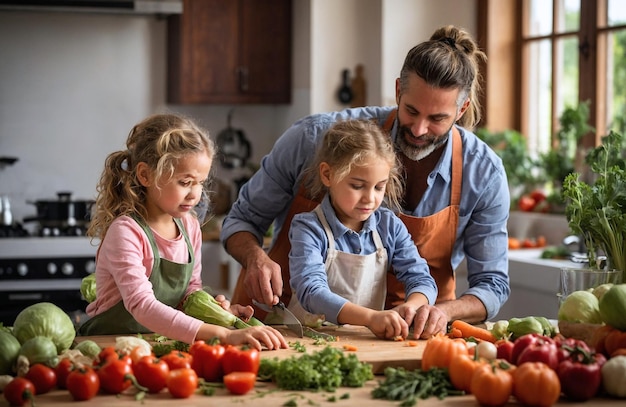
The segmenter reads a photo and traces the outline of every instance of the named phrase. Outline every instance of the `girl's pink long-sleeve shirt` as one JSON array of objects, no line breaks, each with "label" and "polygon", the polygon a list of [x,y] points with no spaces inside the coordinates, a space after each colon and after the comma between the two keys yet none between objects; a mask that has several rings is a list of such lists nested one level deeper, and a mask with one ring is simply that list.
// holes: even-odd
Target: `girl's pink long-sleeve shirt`
[{"label": "girl's pink long-sleeve shirt", "polygon": [[[98,249],[96,260],[96,300],[88,306],[86,312],[90,317],[102,313],[121,301],[136,321],[152,331],[172,339],[192,343],[203,322],[165,304],[156,299],[149,277],[152,271],[154,256],[149,240],[140,225],[129,216],[122,216],[113,221]],[[195,262],[191,279],[184,298],[192,292],[202,289],[201,272],[201,253],[202,237],[199,223],[195,217],[188,215],[181,219],[193,247]],[[153,231],[160,257],[178,263],[187,263],[189,259],[187,244],[182,234],[172,240],[165,239]]]}]

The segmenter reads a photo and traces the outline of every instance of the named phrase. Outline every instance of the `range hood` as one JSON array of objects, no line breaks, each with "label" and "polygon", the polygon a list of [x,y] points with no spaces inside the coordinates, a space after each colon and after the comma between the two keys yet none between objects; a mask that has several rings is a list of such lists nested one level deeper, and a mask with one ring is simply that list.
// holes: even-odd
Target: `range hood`
[{"label": "range hood", "polygon": [[158,14],[162,15],[175,14],[181,14],[183,10],[183,0],[0,0],[0,10],[31,11],[79,12],[84,13],[127,14]]}]

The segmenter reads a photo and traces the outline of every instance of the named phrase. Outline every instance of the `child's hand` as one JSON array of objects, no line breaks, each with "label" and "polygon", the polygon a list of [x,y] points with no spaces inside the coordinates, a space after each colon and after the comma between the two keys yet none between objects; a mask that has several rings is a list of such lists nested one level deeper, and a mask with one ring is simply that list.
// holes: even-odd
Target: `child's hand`
[{"label": "child's hand", "polygon": [[393,339],[397,337],[407,338],[409,331],[409,327],[405,320],[400,316],[398,312],[390,310],[383,311],[375,311],[370,322],[367,326],[376,336],[382,339]]},{"label": "child's hand", "polygon": [[264,346],[269,350],[284,348],[288,348],[288,344],[282,334],[277,330],[269,326],[255,326],[250,328],[229,330],[225,340],[225,343],[232,345],[248,344],[250,346],[259,350]]},{"label": "child's hand", "polygon": [[254,309],[250,306],[245,306],[238,304],[231,304],[229,300],[222,294],[218,294],[215,298],[220,304],[222,308],[230,312],[243,320],[247,322],[253,315]]}]

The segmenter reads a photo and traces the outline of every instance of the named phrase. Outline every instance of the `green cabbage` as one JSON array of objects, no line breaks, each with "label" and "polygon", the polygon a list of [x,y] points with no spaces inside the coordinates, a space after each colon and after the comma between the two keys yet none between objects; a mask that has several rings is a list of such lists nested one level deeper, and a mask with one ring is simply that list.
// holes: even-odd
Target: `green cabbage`
[{"label": "green cabbage", "polygon": [[605,293],[613,286],[613,283],[606,283],[593,288],[591,292],[600,300]]},{"label": "green cabbage", "polygon": [[95,274],[93,273],[82,279],[80,289],[81,294],[85,300],[89,303],[95,301],[96,297],[96,283]]},{"label": "green cabbage", "polygon": [[599,310],[603,322],[621,331],[626,331],[626,284],[617,284],[612,287],[604,294],[599,302]]},{"label": "green cabbage", "polygon": [[50,338],[42,336],[36,336],[29,339],[23,343],[18,354],[25,356],[28,360],[30,365],[41,363],[52,367],[56,366],[58,360],[57,349],[54,343]]},{"label": "green cabbage", "polygon": [[75,349],[80,351],[83,355],[89,357],[93,360],[100,353],[101,349],[97,343],[92,340],[85,340],[76,345]]},{"label": "green cabbage", "polygon": [[0,331],[0,375],[13,374],[13,369],[19,353],[21,345],[17,339],[10,332]]},{"label": "green cabbage", "polygon": [[55,345],[58,355],[71,347],[76,335],[75,329],[71,319],[63,310],[54,304],[47,302],[40,302],[27,307],[20,312],[16,318],[13,327],[13,334],[22,345],[28,340],[37,336],[42,336],[50,338]]},{"label": "green cabbage", "polygon": [[558,314],[558,320],[563,321],[579,323],[585,323],[598,324],[602,323],[599,307],[599,302],[596,296],[592,292],[580,290],[582,291],[575,291],[566,297],[559,309]]}]

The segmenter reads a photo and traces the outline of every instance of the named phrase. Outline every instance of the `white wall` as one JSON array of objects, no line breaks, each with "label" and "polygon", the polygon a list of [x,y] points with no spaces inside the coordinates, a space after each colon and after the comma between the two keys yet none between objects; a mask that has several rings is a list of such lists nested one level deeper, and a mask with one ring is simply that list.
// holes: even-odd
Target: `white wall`
[{"label": "white wall", "polygon": [[477,21],[476,0],[383,0],[382,15],[381,23],[383,28],[381,60],[381,68],[382,86],[380,103],[384,105],[392,105],[396,104],[395,95],[395,80],[398,76],[406,54],[414,46],[423,41],[427,40],[438,27],[450,24],[464,28],[475,37],[477,32]]},{"label": "white wall", "polygon": [[[181,112],[192,116],[215,136],[226,126],[226,115],[233,106],[225,105],[182,106],[166,104],[166,22],[153,16],[99,15],[0,11],[0,156],[14,156],[20,160],[13,165],[0,169],[0,193],[11,196],[15,220],[36,214],[35,207],[26,202],[42,199],[55,199],[57,190],[73,190],[75,199],[92,199],[106,154],[122,148],[130,127],[147,115],[166,110]],[[446,23],[460,24],[474,33],[476,0],[293,0],[293,91],[291,105],[262,106],[258,105],[234,106],[233,126],[244,131],[253,143],[253,161],[258,163],[286,127],[298,118],[313,112],[329,111],[342,107],[336,99],[336,91],[341,81],[341,70],[363,63],[368,84],[368,104],[394,104],[394,83],[407,50],[414,44],[427,38],[437,26]],[[229,179],[238,175],[220,170],[219,174]]]}]

